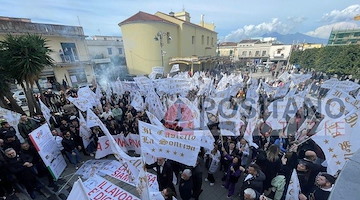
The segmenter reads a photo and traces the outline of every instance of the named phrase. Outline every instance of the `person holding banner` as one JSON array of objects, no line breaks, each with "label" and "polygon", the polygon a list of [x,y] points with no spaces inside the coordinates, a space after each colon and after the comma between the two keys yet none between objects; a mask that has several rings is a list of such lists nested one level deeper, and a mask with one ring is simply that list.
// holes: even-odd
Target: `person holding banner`
[{"label": "person holding banner", "polygon": [[153,164],[149,165],[146,165],[146,168],[150,169],[155,168],[155,170],[157,174],[157,179],[159,186],[159,191],[161,191],[166,188],[171,188],[175,193],[175,188],[173,182],[173,174],[174,174],[173,170],[171,166],[165,158],[157,158],[157,162]]},{"label": "person holding banner", "polygon": [[78,165],[80,162],[80,155],[79,150],[81,150],[81,146],[76,146],[75,140],[74,139],[71,135],[70,131],[67,131],[64,136],[63,141],[62,139],[62,144],[64,148],[65,153],[67,156],[69,160],[75,167],[75,169],[79,169]]}]

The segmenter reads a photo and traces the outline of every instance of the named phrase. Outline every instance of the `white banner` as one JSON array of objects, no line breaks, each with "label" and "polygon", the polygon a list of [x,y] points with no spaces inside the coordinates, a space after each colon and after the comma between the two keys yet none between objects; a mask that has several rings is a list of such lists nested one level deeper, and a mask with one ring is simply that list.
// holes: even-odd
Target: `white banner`
[{"label": "white banner", "polygon": [[92,133],[91,129],[88,127],[84,118],[80,111],[79,112],[79,134],[82,139],[83,143],[85,148],[89,145],[91,141],[90,136],[91,138]]},{"label": "white banner", "polygon": [[295,168],[292,173],[289,185],[287,191],[285,200],[299,200],[299,195],[301,191],[299,180]]},{"label": "white banner", "polygon": [[88,179],[88,178],[93,176],[101,170],[103,169],[110,164],[111,164],[112,160],[87,160],[76,172],[75,174],[80,176],[84,179]]},{"label": "white banner", "polygon": [[164,67],[152,67],[152,73],[159,74],[163,74],[164,72]]},{"label": "white banner", "polygon": [[42,99],[39,99],[40,107],[40,108],[47,123],[50,125],[50,120],[51,116],[50,112],[51,112],[49,108],[40,100]]},{"label": "white banner", "polygon": [[126,191],[103,178],[99,176],[93,176],[95,177],[91,177],[83,183],[88,196],[92,199],[97,200],[127,200],[140,200],[139,198]]},{"label": "white banner", "polygon": [[87,109],[87,111],[86,118],[87,116],[86,123],[87,127],[89,128],[97,126],[100,126],[101,122],[102,123],[98,116],[90,109]]},{"label": "white banner", "polygon": [[161,126],[160,127],[164,125],[157,119],[157,117],[148,111],[146,111],[146,113],[151,123],[152,124],[157,126]]},{"label": "white banner", "polygon": [[80,178],[73,184],[73,185],[70,193],[67,199],[68,200],[90,200],[90,198],[88,196],[86,191],[85,190],[83,183]]},{"label": "white banner", "polygon": [[44,124],[30,133],[29,136],[30,139],[38,152],[44,163],[49,170],[54,179],[58,179],[66,167],[66,163],[64,158],[60,151],[48,125],[49,124]]},{"label": "white banner", "polygon": [[179,64],[174,64],[171,69],[170,72],[171,73],[175,72],[180,71]]},{"label": "white banner", "polygon": [[145,104],[143,98],[140,93],[141,92],[136,91],[132,91],[131,96],[132,96],[132,100],[130,105],[134,107],[137,111],[141,111],[144,110],[145,106]]},{"label": "white banner", "polygon": [[[164,130],[163,128],[159,127],[143,122],[139,121],[139,129],[141,140],[141,145],[143,153],[148,153],[154,156],[167,158],[184,164],[188,166],[195,166],[199,150],[200,150],[200,139],[196,137],[192,131],[184,132],[177,132],[169,130]],[[181,133],[182,135],[178,134]]]},{"label": "white banner", "polygon": [[0,107],[0,118],[2,118],[6,120],[9,124],[11,126],[16,130],[16,134],[18,138],[19,138],[21,142],[23,142],[23,138],[22,137],[19,133],[18,129],[18,125],[21,115],[21,114],[14,112],[10,110],[8,110],[4,108]]},{"label": "white banner", "polygon": [[[123,134],[117,134],[119,135],[114,135],[112,136],[118,145],[124,152],[128,152],[130,150],[134,150],[137,154],[141,154],[140,143],[140,135],[130,134],[126,137],[125,138]],[[99,138],[95,158],[99,159],[113,153],[112,148],[111,150],[109,139],[105,136],[103,136]]]},{"label": "white banner", "polygon": [[[122,163],[117,161],[111,161],[113,162],[109,163],[105,166],[104,166],[102,170],[99,172],[109,176],[110,176],[116,179],[131,185],[134,186],[135,186],[135,184],[129,180],[129,176],[128,171],[126,167],[124,167]],[[151,187],[154,191],[158,191],[159,190],[159,186],[157,180],[157,176],[151,173],[146,173],[148,178],[149,183],[149,187]]]},{"label": "white banner", "polygon": [[346,117],[341,117],[337,119],[326,120],[326,121],[321,123],[318,128],[320,131],[315,134],[312,138],[322,149],[325,155],[327,164],[327,172],[332,175],[336,175],[337,171],[342,169],[346,162],[359,149],[360,145],[360,134],[358,134],[360,127],[360,123],[358,117],[360,112],[354,112]]}]

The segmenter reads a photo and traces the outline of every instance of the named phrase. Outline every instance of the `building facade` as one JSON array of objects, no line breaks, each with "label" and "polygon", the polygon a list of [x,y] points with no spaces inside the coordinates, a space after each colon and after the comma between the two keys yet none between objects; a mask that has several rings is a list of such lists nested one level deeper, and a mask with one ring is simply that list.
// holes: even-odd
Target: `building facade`
[{"label": "building facade", "polygon": [[235,53],[237,50],[237,43],[235,42],[223,42],[219,44],[218,43],[218,48],[217,53],[218,55],[224,57],[222,56],[234,57]]},{"label": "building facade", "polygon": [[148,13],[140,12],[125,20],[119,24],[122,32],[127,66],[129,73],[135,75],[151,73],[152,67],[163,66],[165,74],[169,72],[173,64],[179,64],[181,70],[202,70],[211,68],[215,63],[217,35],[214,25],[205,23],[202,16],[199,24],[190,23],[190,14],[184,11],[177,13],[172,13],[167,14],[158,12],[153,15]]},{"label": "building facade", "polygon": [[125,65],[125,56],[123,42],[122,37],[110,36],[94,36],[86,39],[86,43],[88,47],[91,60],[92,61],[96,79],[98,81],[105,79],[111,78],[112,79],[116,79],[117,77],[121,78],[127,73],[124,71]]},{"label": "building facade", "polygon": [[257,39],[251,39],[247,40],[244,40],[240,41],[237,45],[237,51],[235,51],[235,58],[234,56],[235,61],[239,61],[245,63],[249,66],[250,65],[255,65],[260,64],[263,62],[268,61],[269,56],[270,48],[273,44],[270,42],[262,42],[261,40]]},{"label": "building facade", "polygon": [[54,61],[54,67],[46,67],[41,73],[39,82],[42,83],[42,87],[47,88],[53,87],[56,82],[62,84],[64,80],[68,86],[77,86],[91,82],[94,78],[94,73],[90,59],[88,49],[85,40],[85,36],[82,27],[76,26],[70,26],[49,24],[35,23],[31,22],[31,19],[23,18],[18,18],[0,17],[0,40],[3,40],[7,34],[17,35],[30,34],[35,34],[40,35],[47,39],[47,45],[53,51],[49,54]]},{"label": "building facade", "polygon": [[360,29],[348,29],[346,30],[332,30],[328,41],[328,45],[331,46],[347,45],[351,45],[360,44]]}]

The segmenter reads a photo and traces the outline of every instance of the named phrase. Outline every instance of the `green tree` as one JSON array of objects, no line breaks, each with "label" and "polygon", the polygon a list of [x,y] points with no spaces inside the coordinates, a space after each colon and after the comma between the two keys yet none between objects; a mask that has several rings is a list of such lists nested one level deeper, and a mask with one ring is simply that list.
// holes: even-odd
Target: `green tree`
[{"label": "green tree", "polygon": [[[24,114],[24,112],[21,107],[17,104],[16,100],[14,99],[12,94],[10,90],[10,86],[9,86],[12,81],[11,78],[9,78],[3,68],[0,65],[0,106],[7,109],[23,114]],[[5,98],[10,102],[10,106],[8,106],[8,102],[6,102]]]},{"label": "green tree", "polygon": [[[38,104],[37,104],[33,94],[33,85],[38,82],[39,76],[44,67],[53,65],[53,60],[50,56],[51,49],[47,45],[46,39],[38,35],[34,35],[29,34],[25,35],[15,36],[11,35],[7,35],[3,41],[0,41],[0,50],[1,58],[3,59],[2,64],[4,67],[6,72],[10,77],[15,79],[21,86],[25,92],[28,104],[30,114],[33,115],[37,112],[41,112],[40,111]],[[41,93],[41,88],[39,88],[39,89]]]}]

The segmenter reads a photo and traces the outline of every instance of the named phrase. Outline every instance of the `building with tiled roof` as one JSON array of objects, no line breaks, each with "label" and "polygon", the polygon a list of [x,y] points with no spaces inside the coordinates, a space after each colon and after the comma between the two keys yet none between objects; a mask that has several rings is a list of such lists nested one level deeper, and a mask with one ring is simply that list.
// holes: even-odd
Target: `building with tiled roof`
[{"label": "building with tiled roof", "polygon": [[174,64],[179,64],[181,70],[201,70],[212,67],[215,63],[213,57],[216,56],[216,49],[217,35],[214,24],[205,23],[202,16],[199,24],[191,23],[189,13],[182,11],[183,12],[164,14],[166,13],[159,12],[152,14],[140,12],[119,23],[122,33],[127,66],[129,73],[134,75],[145,74],[150,74],[153,67],[163,66],[165,73],[168,73]]}]

